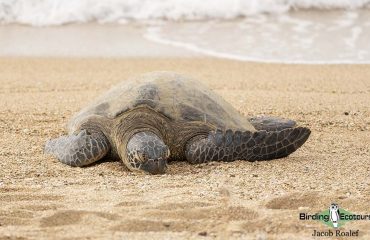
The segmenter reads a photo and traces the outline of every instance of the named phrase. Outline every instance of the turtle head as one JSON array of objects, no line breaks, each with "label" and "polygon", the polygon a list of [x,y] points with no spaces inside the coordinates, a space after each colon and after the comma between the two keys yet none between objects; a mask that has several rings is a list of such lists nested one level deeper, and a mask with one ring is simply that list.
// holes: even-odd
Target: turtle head
[{"label": "turtle head", "polygon": [[167,160],[170,154],[169,148],[165,144],[157,135],[151,132],[139,132],[132,136],[127,145],[127,153],[128,167],[132,170],[141,171],[152,174],[161,174],[165,172],[167,168]]}]

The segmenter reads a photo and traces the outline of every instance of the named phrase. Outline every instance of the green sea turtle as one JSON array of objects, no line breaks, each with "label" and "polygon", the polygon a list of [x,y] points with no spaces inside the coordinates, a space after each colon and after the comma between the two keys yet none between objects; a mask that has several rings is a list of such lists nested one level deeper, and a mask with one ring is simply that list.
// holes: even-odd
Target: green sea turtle
[{"label": "green sea turtle", "polygon": [[304,127],[298,127],[294,121],[273,117],[263,116],[248,118],[242,115],[228,103],[201,83],[190,78],[173,72],[152,72],[124,82],[112,89],[82,110],[70,120],[68,127],[69,135],[50,140],[46,143],[45,152],[54,156],[63,163],[73,166],[85,166],[97,161],[107,155],[113,158],[121,159],[128,169],[155,174],[164,173],[167,167],[167,160],[180,160],[184,159],[193,164],[211,161],[256,160],[269,160],[287,156],[300,147],[309,138],[310,130]]}]

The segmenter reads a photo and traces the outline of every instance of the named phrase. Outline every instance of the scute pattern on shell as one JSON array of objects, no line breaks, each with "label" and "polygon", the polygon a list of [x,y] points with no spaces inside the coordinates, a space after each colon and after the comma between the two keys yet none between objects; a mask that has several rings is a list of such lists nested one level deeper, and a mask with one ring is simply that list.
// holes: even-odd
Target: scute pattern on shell
[{"label": "scute pattern on shell", "polygon": [[235,110],[231,105],[200,82],[183,75],[171,72],[152,72],[132,79],[128,81],[124,81],[100,97],[90,105],[82,110],[72,118],[69,124],[69,129],[71,133],[77,130],[82,122],[92,116],[97,115],[109,118],[114,118],[127,111],[143,105],[149,107],[171,119],[177,121],[197,121],[210,123],[219,129],[224,130],[229,129],[245,131],[255,131],[254,127],[249,123],[248,119]]}]

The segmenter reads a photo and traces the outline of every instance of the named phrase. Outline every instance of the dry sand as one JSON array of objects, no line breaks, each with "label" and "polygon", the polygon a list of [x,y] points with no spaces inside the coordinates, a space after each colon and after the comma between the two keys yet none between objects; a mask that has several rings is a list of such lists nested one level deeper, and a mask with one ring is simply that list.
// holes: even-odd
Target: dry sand
[{"label": "dry sand", "polygon": [[[331,202],[337,202],[342,208],[355,213],[370,213],[370,65],[295,65],[257,64],[223,60],[204,59],[62,59],[2,58],[0,65],[0,239],[63,239],[189,238],[292,239],[308,239],[314,230],[329,230],[323,223],[312,221],[298,221],[299,212],[314,213],[328,208]],[[136,175],[126,170],[120,162],[104,162],[85,168],[74,168],[61,164],[51,157],[43,155],[42,151],[45,140],[65,133],[65,124],[72,115],[105,90],[130,76],[154,70],[171,70],[185,73],[198,78],[246,115],[267,114],[291,118],[312,129],[311,137],[303,147],[289,157],[278,160],[252,163],[244,161],[190,165],[185,162],[170,163],[167,174],[159,176]],[[370,239],[370,221],[348,222],[342,230],[359,229],[361,239]]]}]

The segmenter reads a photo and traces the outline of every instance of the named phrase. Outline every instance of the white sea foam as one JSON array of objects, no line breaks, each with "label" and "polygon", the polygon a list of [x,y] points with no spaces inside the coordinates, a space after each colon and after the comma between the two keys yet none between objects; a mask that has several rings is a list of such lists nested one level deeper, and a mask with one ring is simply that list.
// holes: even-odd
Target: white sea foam
[{"label": "white sea foam", "polygon": [[0,22],[5,23],[16,23],[27,24],[36,26],[59,25],[69,23],[80,23],[93,21],[102,22],[124,22],[133,20],[138,21],[158,19],[171,20],[183,20],[231,19],[249,16],[261,13],[277,13],[286,12],[290,10],[305,9],[345,9],[368,8],[370,5],[370,0],[259,0],[150,0],[75,0],[71,1],[59,0],[0,0]]},{"label": "white sea foam", "polygon": [[364,11],[348,12],[341,11],[322,14],[315,12],[305,12],[293,14],[286,14],[275,16],[260,16],[256,18],[248,18],[235,21],[214,21],[191,23],[173,23],[167,22],[160,25],[148,27],[145,37],[154,42],[173,46],[216,57],[246,61],[323,64],[354,63],[370,63],[370,46],[368,42],[370,35],[370,11]]},{"label": "white sea foam", "polygon": [[[0,24],[17,23],[35,26],[44,26],[91,22],[110,23],[144,22],[147,29],[144,37],[152,42],[173,46],[191,51],[198,54],[247,61],[299,63],[370,63],[370,46],[368,42],[370,35],[370,0],[200,0],[61,0],[0,0]],[[323,11],[298,11],[302,9],[318,9]],[[343,9],[347,11],[324,11],[333,9]]]}]

